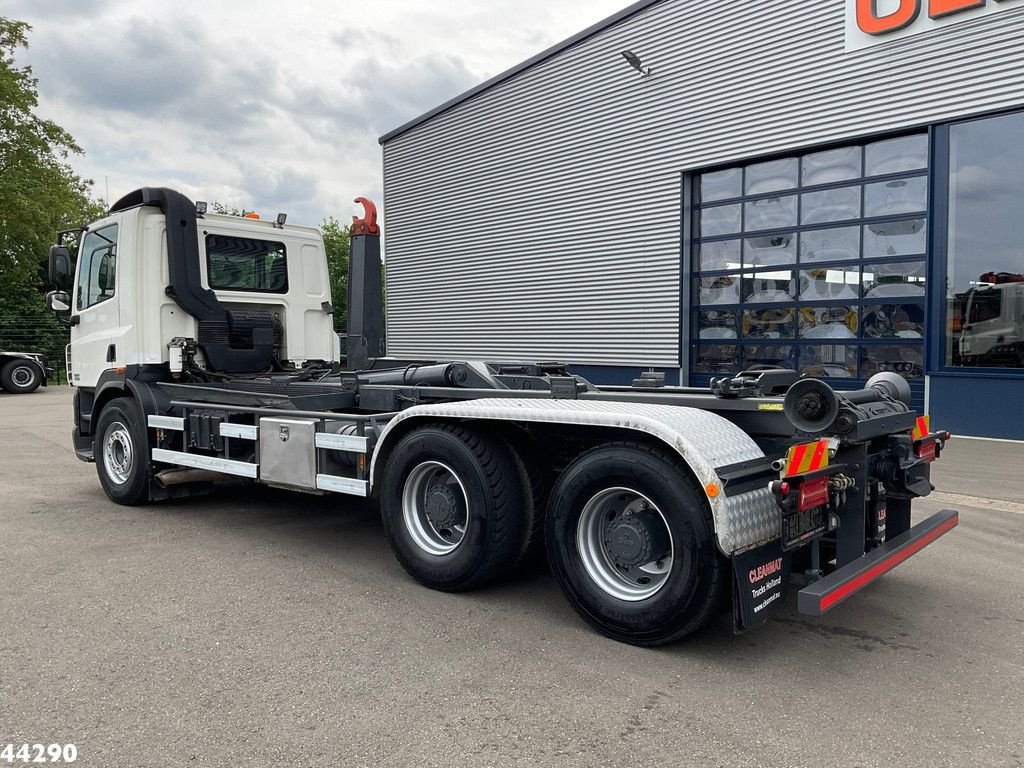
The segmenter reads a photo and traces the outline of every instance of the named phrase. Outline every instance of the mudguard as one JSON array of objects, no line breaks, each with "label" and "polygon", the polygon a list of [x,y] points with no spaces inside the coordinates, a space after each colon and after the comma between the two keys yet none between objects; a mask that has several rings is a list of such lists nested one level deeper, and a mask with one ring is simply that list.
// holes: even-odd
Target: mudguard
[{"label": "mudguard", "polygon": [[377,458],[384,455],[399,426],[411,420],[463,419],[605,427],[627,430],[655,438],[677,453],[690,468],[704,490],[712,512],[719,549],[726,555],[779,537],[780,511],[767,486],[727,497],[724,493],[708,494],[707,487],[714,484],[721,488],[722,482],[714,468],[764,457],[763,452],[747,434],[725,419],[711,412],[687,407],[628,403],[502,398],[487,398],[472,401],[414,406],[392,418],[380,434],[370,468],[371,487],[378,475]]}]

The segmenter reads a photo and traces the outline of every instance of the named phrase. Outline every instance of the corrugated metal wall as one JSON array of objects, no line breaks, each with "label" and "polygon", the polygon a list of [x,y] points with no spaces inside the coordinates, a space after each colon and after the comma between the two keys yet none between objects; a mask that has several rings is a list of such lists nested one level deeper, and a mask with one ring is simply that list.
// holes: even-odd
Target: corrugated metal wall
[{"label": "corrugated metal wall", "polygon": [[[1024,9],[1008,11],[866,50],[844,52],[844,0],[705,3],[665,0],[526,70],[385,143],[384,152],[389,354],[405,357],[547,358],[582,364],[674,366],[679,364],[681,171],[1024,104]],[[630,48],[654,69],[651,78],[640,78],[619,55]]]}]

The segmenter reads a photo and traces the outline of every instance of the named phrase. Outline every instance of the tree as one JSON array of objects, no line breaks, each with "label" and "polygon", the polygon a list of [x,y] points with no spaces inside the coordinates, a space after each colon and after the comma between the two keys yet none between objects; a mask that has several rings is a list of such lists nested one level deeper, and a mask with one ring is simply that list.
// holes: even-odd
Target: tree
[{"label": "tree", "polygon": [[344,335],[347,327],[347,293],[350,247],[350,227],[342,224],[333,216],[325,219],[321,226],[327,260],[334,313],[333,317],[335,331]]},{"label": "tree", "polygon": [[55,123],[35,115],[38,104],[37,82],[29,67],[15,67],[14,55],[17,50],[27,46],[28,24],[0,17],[0,348],[33,347],[48,354],[58,363],[62,358],[66,332],[45,308],[42,293],[46,286],[45,270],[46,256],[57,230],[76,227],[103,214],[103,206],[90,197],[92,182],[76,175],[68,163],[68,157],[82,152],[71,135]]}]

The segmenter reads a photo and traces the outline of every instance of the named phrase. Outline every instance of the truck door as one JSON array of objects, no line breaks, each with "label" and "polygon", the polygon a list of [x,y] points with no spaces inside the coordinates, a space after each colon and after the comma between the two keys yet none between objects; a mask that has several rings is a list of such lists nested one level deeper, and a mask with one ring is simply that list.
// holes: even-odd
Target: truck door
[{"label": "truck door", "polygon": [[117,365],[117,342],[121,335],[119,312],[117,258],[118,224],[109,224],[88,232],[83,240],[77,266],[77,279],[73,298],[72,317],[70,382],[76,386],[93,387],[103,371]]}]

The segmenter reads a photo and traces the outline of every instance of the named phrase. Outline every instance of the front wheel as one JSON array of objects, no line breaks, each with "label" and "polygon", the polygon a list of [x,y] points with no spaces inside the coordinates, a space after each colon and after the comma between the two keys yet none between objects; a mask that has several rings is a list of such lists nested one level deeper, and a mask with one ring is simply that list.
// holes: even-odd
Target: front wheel
[{"label": "front wheel", "polygon": [[101,485],[110,499],[119,504],[132,506],[148,502],[151,473],[148,452],[148,440],[139,405],[131,398],[118,398],[109,402],[100,413],[95,434],[94,454],[98,477]]},{"label": "front wheel", "polygon": [[33,392],[41,385],[43,376],[42,372],[38,366],[28,360],[12,360],[0,369],[0,385],[9,392],[17,394],[25,394]]},{"label": "front wheel", "polygon": [[672,642],[700,628],[716,615],[727,589],[727,570],[717,551],[708,503],[690,473],[666,450],[639,443],[616,443],[595,448],[578,458],[563,472],[552,493],[546,531],[548,554],[557,580],[572,606],[589,625],[617,641],[653,647]]}]

